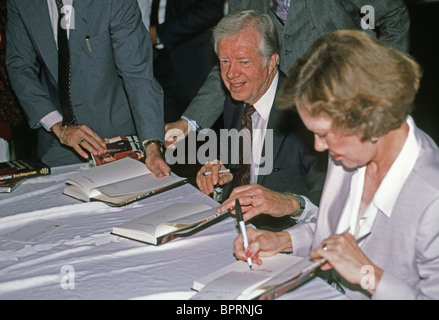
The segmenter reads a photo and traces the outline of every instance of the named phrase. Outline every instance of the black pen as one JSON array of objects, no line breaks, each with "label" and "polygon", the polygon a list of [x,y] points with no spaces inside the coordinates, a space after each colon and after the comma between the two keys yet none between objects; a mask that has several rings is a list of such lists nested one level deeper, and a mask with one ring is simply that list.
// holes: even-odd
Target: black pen
[{"label": "black pen", "polygon": [[[243,240],[244,247],[245,251],[247,249],[249,244],[248,241],[245,224],[243,218],[241,207],[238,199],[236,199],[235,202],[236,219],[240,228],[241,233]],[[252,268],[252,262],[250,257],[246,259],[251,270]]]}]

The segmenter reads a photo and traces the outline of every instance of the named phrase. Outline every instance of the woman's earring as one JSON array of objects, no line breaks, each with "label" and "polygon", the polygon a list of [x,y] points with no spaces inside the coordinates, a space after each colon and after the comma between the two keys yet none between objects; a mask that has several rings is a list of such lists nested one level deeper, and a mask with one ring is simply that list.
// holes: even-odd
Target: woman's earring
[{"label": "woman's earring", "polygon": [[373,137],[369,140],[374,144],[378,141],[378,137]]}]

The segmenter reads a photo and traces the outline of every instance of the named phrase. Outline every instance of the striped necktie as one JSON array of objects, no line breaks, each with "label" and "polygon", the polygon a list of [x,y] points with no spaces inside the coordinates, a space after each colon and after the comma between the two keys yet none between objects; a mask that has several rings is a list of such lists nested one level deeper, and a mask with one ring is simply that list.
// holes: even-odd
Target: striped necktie
[{"label": "striped necktie", "polygon": [[63,115],[63,120],[62,125],[65,126],[71,125],[76,122],[72,107],[70,91],[71,69],[70,58],[69,43],[67,35],[67,29],[63,20],[63,16],[62,9],[63,5],[62,0],[56,0],[59,15],[58,20],[57,40],[58,42],[58,90],[59,100]]},{"label": "striped necktie", "polygon": [[284,25],[287,18],[290,1],[288,0],[272,0],[270,3],[270,7],[271,9],[276,15],[282,23]]},{"label": "striped necktie", "polygon": [[239,164],[237,178],[237,186],[249,184],[250,182],[251,170],[252,148],[252,114],[256,111],[253,105],[246,105],[241,123],[242,143],[240,144],[239,155]]}]

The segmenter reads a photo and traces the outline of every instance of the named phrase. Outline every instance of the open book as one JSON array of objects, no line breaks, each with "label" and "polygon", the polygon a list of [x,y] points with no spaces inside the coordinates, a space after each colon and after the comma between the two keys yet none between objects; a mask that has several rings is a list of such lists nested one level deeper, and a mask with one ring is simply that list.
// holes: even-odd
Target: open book
[{"label": "open book", "polygon": [[199,292],[191,298],[195,300],[249,300],[253,299],[268,300],[274,299],[287,292],[292,290],[305,282],[314,276],[315,269],[319,266],[319,262],[314,262],[308,259],[285,254],[278,254],[272,257],[264,258],[261,266],[255,265],[250,269],[247,263],[243,261],[237,261],[225,267],[194,281],[192,289]]},{"label": "open book", "polygon": [[113,234],[139,241],[156,245],[165,243],[179,235],[187,234],[228,212],[229,211],[218,213],[216,208],[212,208],[204,204],[196,203],[176,203],[133,220],[113,228]]},{"label": "open book", "polygon": [[162,178],[156,178],[154,174],[147,169],[145,164],[137,160],[130,158],[125,158],[100,166],[94,167],[68,176],[66,181],[67,185],[64,190],[64,194],[86,202],[94,200],[101,201],[114,206],[121,206],[133,202],[186,183],[186,178],[182,178],[177,176],[166,176]]}]

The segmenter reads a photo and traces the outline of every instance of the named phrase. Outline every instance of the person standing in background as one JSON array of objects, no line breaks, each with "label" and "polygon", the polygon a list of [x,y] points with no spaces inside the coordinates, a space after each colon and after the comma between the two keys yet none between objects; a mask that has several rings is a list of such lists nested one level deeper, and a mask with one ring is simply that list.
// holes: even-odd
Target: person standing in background
[{"label": "person standing in background", "polygon": [[150,25],[149,31],[154,48],[154,75],[164,89],[164,106],[165,122],[170,122],[178,120],[205,80],[208,74],[217,61],[211,41],[212,29],[224,15],[224,0],[151,0]]},{"label": "person standing in background", "polygon": [[7,14],[6,5],[6,0],[0,0],[0,162],[2,162],[10,160],[10,145],[12,138],[12,128],[20,126],[24,123],[24,117],[15,95],[10,85],[6,69],[5,61],[6,59],[6,43],[5,30]]},{"label": "person standing in background", "polygon": [[152,65],[152,45],[141,19],[141,13],[136,0],[98,0],[90,2],[85,0],[63,0],[38,0],[31,2],[24,0],[9,0],[7,4],[8,11],[7,36],[7,66],[12,86],[29,120],[30,127],[38,130],[38,149],[41,160],[50,166],[55,166],[81,162],[88,158],[90,153],[101,153],[105,145],[104,138],[122,135],[137,134],[145,149],[147,167],[159,177],[170,174],[170,169],[163,158],[164,125],[163,116],[163,90],[153,76]]}]

